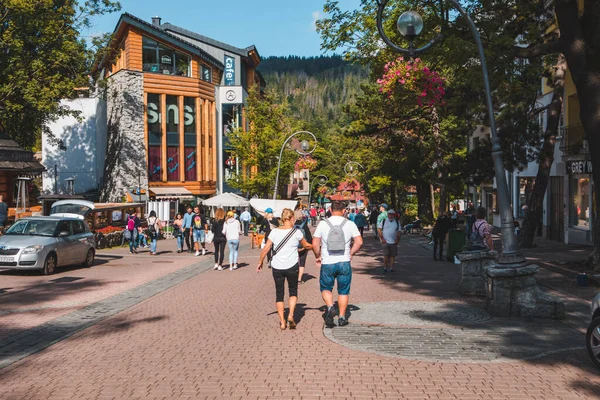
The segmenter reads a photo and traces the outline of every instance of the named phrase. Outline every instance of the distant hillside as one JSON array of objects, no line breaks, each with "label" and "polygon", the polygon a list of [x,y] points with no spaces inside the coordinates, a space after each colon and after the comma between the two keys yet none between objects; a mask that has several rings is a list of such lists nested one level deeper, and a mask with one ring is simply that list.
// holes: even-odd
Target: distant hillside
[{"label": "distant hillside", "polygon": [[287,99],[295,116],[304,120],[310,124],[329,125],[342,123],[345,116],[343,112],[345,106],[351,103],[360,92],[360,85],[368,77],[368,68],[358,65],[351,65],[338,56],[302,57],[289,56],[285,57],[265,57],[259,67],[267,83],[267,87],[274,89]]}]

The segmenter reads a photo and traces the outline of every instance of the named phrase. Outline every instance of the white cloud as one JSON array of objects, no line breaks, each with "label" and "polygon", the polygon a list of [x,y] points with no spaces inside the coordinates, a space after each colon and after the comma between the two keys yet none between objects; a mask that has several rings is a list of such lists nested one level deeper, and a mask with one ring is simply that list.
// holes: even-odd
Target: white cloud
[{"label": "white cloud", "polygon": [[316,22],[321,19],[322,19],[324,15],[323,15],[321,11],[313,11],[312,14],[312,18],[311,27],[312,31],[316,31]]}]

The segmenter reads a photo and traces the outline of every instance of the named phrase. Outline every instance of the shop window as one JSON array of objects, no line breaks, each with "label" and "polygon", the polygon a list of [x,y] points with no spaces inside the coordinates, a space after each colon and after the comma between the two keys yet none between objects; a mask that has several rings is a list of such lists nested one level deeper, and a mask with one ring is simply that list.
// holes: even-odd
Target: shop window
[{"label": "shop window", "polygon": [[162,138],[162,131],[161,127],[162,117],[160,95],[156,94],[148,94],[147,111],[148,139],[148,173],[149,181],[161,181],[161,160]]},{"label": "shop window", "polygon": [[180,115],[177,96],[167,95],[166,98],[166,113],[167,147],[167,181],[180,181],[179,171],[180,173],[179,145],[180,137],[179,133]]},{"label": "shop window", "polygon": [[197,161],[197,157],[196,146],[197,142],[196,129],[196,124],[199,119],[195,117],[201,114],[201,107],[198,113],[196,111],[196,98],[184,97],[184,104],[185,115],[184,126],[184,143],[185,171],[185,181],[197,181]]},{"label": "shop window", "polygon": [[570,178],[570,197],[571,201],[570,208],[570,226],[585,229],[590,229],[590,178]]},{"label": "shop window", "polygon": [[191,71],[190,64],[191,60],[190,57],[175,50],[168,47],[164,46],[156,41],[143,36],[143,71],[166,74],[170,75],[189,76]]},{"label": "shop window", "polygon": [[201,79],[208,82],[212,82],[212,71],[209,67],[202,65],[201,68]]}]

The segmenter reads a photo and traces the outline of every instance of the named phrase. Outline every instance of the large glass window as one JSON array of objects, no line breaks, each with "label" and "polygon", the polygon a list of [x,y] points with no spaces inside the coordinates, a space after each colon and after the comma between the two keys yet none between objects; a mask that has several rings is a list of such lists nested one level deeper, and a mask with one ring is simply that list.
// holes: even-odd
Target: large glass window
[{"label": "large glass window", "polygon": [[570,198],[571,202],[570,217],[570,226],[586,229],[590,229],[590,181],[589,177],[575,177],[570,179]]},{"label": "large glass window", "polygon": [[179,144],[180,139],[179,132],[180,116],[177,96],[167,95],[166,98],[166,117],[167,139],[167,181],[180,181]]},{"label": "large glass window", "polygon": [[190,76],[191,69],[190,64],[191,60],[190,57],[175,50],[162,45],[156,41],[143,36],[143,71],[159,73],[171,75]]},{"label": "large glass window", "polygon": [[197,115],[201,115],[201,109],[197,114],[196,109],[196,98],[184,97],[184,146],[185,168],[185,181],[197,181],[197,176],[196,172],[197,168],[197,153],[196,149],[197,139],[196,133]]},{"label": "large glass window", "polygon": [[212,82],[212,71],[209,67],[202,65],[201,68],[201,79],[208,82]]},{"label": "large glass window", "polygon": [[161,181],[161,162],[162,132],[161,125],[162,117],[160,95],[156,94],[148,94],[147,114],[148,134],[148,176],[150,181]]}]

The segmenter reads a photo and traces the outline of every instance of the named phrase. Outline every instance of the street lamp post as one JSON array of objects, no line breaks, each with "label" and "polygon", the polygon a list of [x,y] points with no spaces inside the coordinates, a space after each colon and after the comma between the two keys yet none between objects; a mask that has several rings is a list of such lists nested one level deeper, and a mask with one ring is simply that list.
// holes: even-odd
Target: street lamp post
[{"label": "street lamp post", "polygon": [[308,131],[298,131],[289,136],[284,142],[281,148],[280,154],[279,156],[273,198],[274,202],[277,198],[278,184],[281,162],[283,154],[285,147],[290,140],[294,137],[301,134],[306,134],[312,137],[314,144],[311,149],[311,143],[306,139],[301,141],[301,149],[296,149],[297,153],[305,156],[311,154],[315,151],[317,144],[317,140],[314,134]]},{"label": "street lamp post", "polygon": [[[554,311],[545,311],[542,307],[538,307],[539,289],[536,284],[534,276],[537,271],[537,266],[525,266],[526,261],[518,246],[517,238],[514,231],[514,219],[510,204],[508,185],[506,179],[500,140],[496,130],[496,125],[490,85],[484,50],[478,30],[470,16],[457,0],[449,0],[467,21],[478,49],[483,76],[486,104],[489,117],[494,165],[497,188],[498,203],[501,217],[502,245],[502,252],[499,256],[493,268],[489,268],[486,273],[487,279],[487,299],[488,307],[493,314],[507,316],[524,316],[553,317],[560,318],[561,301],[557,299],[554,303]],[[444,37],[440,34],[423,47],[415,49],[413,42],[423,28],[423,22],[419,14],[413,11],[409,11],[402,14],[397,21],[398,30],[409,40],[409,48],[405,49],[392,42],[385,33],[382,24],[383,12],[389,0],[378,0],[377,27],[382,40],[393,50],[400,53],[407,54],[411,57],[427,50]],[[547,294],[544,301],[548,301],[549,296]]]},{"label": "street lamp post", "polygon": [[317,175],[314,183],[309,185],[309,189],[308,204],[309,208],[311,204],[312,187],[314,184],[315,183],[319,186],[323,186],[328,183],[328,179],[326,176],[322,175]]}]

